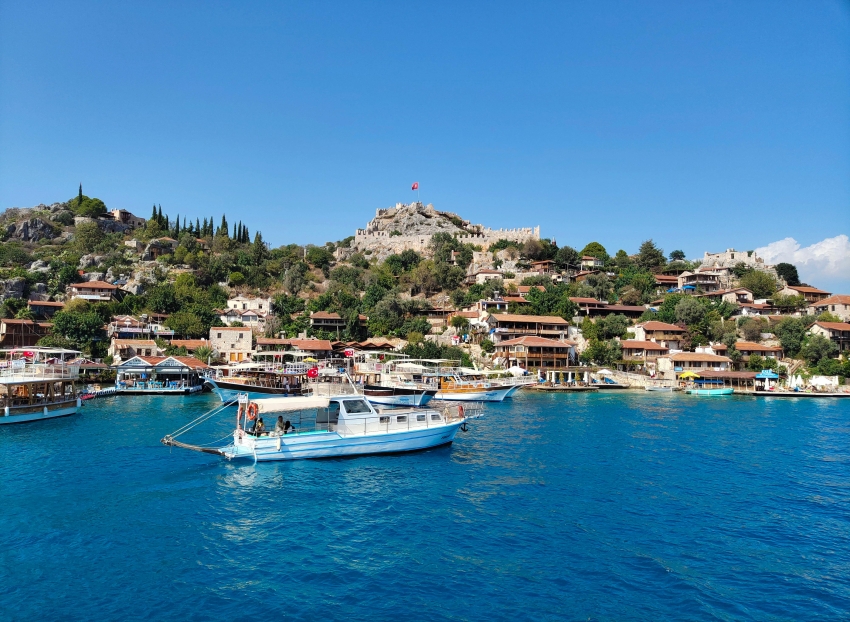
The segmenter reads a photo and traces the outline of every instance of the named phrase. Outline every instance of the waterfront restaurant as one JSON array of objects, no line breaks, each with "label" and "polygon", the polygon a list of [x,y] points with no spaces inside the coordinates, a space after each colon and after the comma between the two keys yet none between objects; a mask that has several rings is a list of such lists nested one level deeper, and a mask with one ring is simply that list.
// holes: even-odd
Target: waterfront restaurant
[{"label": "waterfront restaurant", "polygon": [[184,356],[161,357],[157,356],[136,356],[116,366],[116,388],[119,393],[128,394],[187,394],[202,391],[204,381],[202,375],[210,368],[204,363],[192,357]]},{"label": "waterfront restaurant", "polygon": [[488,317],[487,322],[495,344],[497,345],[501,342],[525,336],[532,336],[563,339],[568,333],[569,322],[558,316],[542,316],[509,314],[492,314]]},{"label": "waterfront restaurant", "polygon": [[517,366],[527,369],[539,368],[546,369],[566,368],[576,359],[575,350],[576,343],[569,341],[560,341],[534,336],[524,336],[500,342],[495,347],[495,356],[506,360],[508,367]]}]

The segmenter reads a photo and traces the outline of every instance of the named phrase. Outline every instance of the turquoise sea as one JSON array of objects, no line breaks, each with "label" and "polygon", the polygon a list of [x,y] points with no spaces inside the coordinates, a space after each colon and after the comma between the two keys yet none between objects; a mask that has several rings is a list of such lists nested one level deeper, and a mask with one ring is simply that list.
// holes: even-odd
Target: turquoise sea
[{"label": "turquoise sea", "polygon": [[[850,401],[711,398],[631,392],[618,394],[524,395],[494,406],[450,447],[415,454],[287,463],[235,464],[211,456],[160,446],[159,439],[217,403],[212,396],[115,398],[89,401],[77,417],[0,428],[0,620],[247,620],[284,618],[298,620],[847,620],[850,610]],[[232,424],[230,411],[193,438],[211,440],[224,436]]]}]

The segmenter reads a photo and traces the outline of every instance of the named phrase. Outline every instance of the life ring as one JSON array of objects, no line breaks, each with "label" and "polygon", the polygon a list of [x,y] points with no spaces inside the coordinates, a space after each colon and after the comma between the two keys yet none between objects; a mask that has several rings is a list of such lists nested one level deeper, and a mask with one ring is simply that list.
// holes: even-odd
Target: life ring
[{"label": "life ring", "polygon": [[253,421],[257,419],[258,411],[258,406],[255,402],[248,405],[247,416],[248,420]]}]

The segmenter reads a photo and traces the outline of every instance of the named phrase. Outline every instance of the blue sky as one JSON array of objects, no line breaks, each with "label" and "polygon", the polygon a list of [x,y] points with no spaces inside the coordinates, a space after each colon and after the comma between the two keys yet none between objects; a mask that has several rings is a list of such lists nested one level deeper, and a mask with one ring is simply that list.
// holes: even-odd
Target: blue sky
[{"label": "blue sky", "polygon": [[650,236],[666,251],[681,248],[692,258],[707,250],[771,248],[804,262],[804,276],[817,284],[850,291],[850,241],[839,236],[850,234],[850,4],[836,1],[766,2],[333,3],[231,2],[0,2],[0,208],[68,200],[82,181],[85,193],[147,217],[154,202],[171,214],[240,218],[273,244],[336,241],[365,225],[376,209],[415,198],[409,184],[420,181],[423,201],[494,227],[541,226],[543,235],[580,248],[591,239],[631,253]]}]

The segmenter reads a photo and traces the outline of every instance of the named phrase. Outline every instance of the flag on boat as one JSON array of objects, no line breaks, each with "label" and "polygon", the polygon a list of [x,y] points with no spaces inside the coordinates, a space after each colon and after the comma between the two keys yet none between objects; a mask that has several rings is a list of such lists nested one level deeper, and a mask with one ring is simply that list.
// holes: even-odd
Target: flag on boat
[{"label": "flag on boat", "polygon": [[419,186],[418,182],[414,182],[412,185],[411,190],[418,190]]}]

